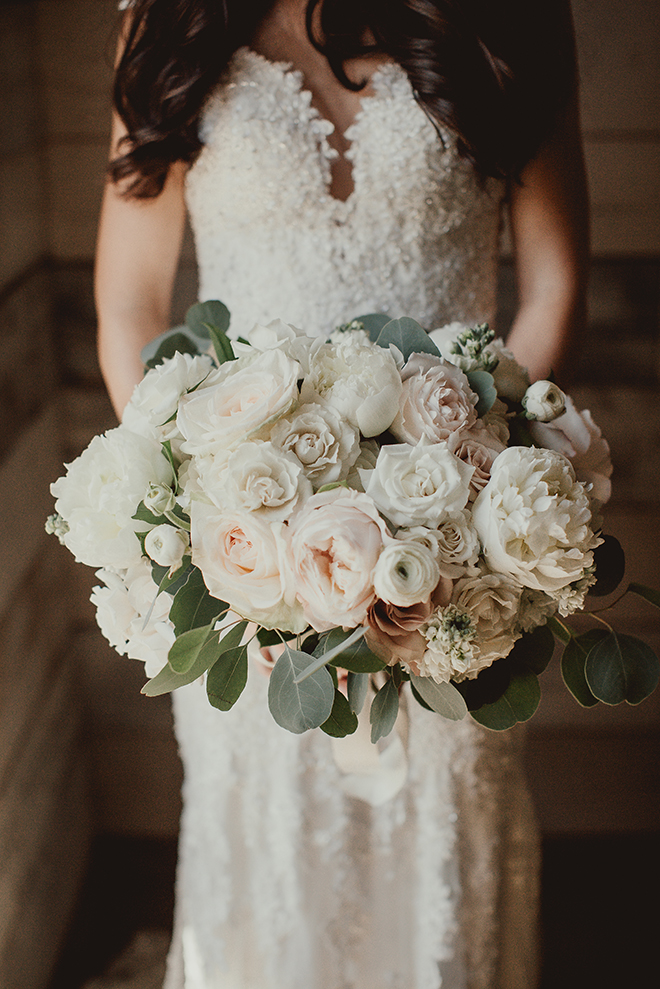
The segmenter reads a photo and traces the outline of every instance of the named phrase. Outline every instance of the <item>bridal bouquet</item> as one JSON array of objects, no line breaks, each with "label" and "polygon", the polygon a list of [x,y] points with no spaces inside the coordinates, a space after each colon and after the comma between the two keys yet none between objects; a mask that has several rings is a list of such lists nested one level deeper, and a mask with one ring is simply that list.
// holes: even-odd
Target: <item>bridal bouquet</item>
[{"label": "bridal bouquet", "polygon": [[[93,596],[100,628],[118,652],[146,661],[148,696],[168,692],[205,675],[209,701],[222,711],[233,707],[247,682],[249,653],[270,664],[269,709],[278,723],[296,734],[317,726],[335,737],[353,733],[368,689],[376,690],[370,713],[373,742],[392,731],[402,684],[408,680],[416,701],[446,717],[458,720],[466,714],[496,730],[530,718],[540,698],[538,678],[560,640],[565,683],[581,704],[639,702],[655,688],[659,660],[642,641],[613,632],[599,617],[597,628],[576,635],[563,619],[583,606],[587,592],[608,593],[619,581],[623,558],[617,542],[601,535],[600,509],[611,493],[609,449],[588,412],[580,412],[552,381],[530,383],[525,371],[486,325],[470,328],[456,324],[428,333],[412,319],[371,314],[338,328],[328,339],[313,338],[280,320],[253,329],[245,340],[229,341],[229,311],[218,301],[192,307],[185,326],[164,335],[145,355],[149,369],[133,394],[120,426],[95,439],[52,487],[57,509],[47,525],[82,563],[99,568]],[[656,591],[633,584],[628,588],[660,606]]]}]

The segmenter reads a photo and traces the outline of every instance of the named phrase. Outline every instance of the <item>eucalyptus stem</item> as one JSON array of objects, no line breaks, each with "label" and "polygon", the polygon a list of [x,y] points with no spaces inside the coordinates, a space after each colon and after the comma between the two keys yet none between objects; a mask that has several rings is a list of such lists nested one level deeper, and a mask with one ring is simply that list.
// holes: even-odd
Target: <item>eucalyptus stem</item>
[{"label": "eucalyptus stem", "polygon": [[295,678],[294,683],[300,683],[329,663],[349,647],[363,637],[366,631],[365,627],[360,626],[346,639],[333,648],[326,652],[307,667]]}]

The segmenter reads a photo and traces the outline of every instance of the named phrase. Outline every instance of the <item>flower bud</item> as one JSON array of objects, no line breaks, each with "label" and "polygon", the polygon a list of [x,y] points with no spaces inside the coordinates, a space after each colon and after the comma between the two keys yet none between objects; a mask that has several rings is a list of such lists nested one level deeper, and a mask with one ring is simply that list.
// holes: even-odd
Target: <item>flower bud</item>
[{"label": "flower bud", "polygon": [[566,397],[562,390],[554,383],[546,380],[539,380],[528,387],[522,399],[522,404],[527,418],[543,422],[549,422],[557,418],[564,413],[566,406]]},{"label": "flower bud", "polygon": [[166,566],[172,569],[178,567],[186,551],[189,547],[189,538],[186,532],[167,524],[157,526],[145,536],[145,551],[153,561],[161,566]]},{"label": "flower bud", "polygon": [[176,503],[175,495],[171,488],[166,484],[149,482],[149,486],[146,494],[144,498],[144,504],[154,515],[159,516],[168,511],[172,511]]}]

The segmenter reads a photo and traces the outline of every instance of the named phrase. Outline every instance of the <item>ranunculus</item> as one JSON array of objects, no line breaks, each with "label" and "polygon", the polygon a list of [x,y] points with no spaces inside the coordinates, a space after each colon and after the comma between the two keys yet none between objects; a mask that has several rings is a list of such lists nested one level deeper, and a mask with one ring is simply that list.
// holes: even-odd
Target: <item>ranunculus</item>
[{"label": "ranunculus", "polygon": [[84,452],[72,463],[67,466],[67,473],[50,486],[56,500],[56,510],[68,523],[70,530],[62,535],[62,541],[78,561],[94,567],[124,569],[141,561],[142,551],[135,533],[149,527],[146,523],[135,521],[133,517],[151,482],[169,484],[172,479],[172,470],[159,444],[131,432],[122,425],[93,439]]},{"label": "ranunculus", "polygon": [[277,348],[249,357],[226,362],[209,374],[199,389],[181,398],[177,420],[178,427],[184,438],[181,448],[184,453],[201,456],[231,450],[267,425],[289,412],[298,399],[297,381],[300,375],[300,365]]},{"label": "ranunculus", "polygon": [[306,477],[296,456],[274,446],[269,442],[247,442],[242,444],[225,459],[201,458],[198,463],[199,482],[202,492],[221,510],[257,511],[267,520],[283,520],[289,517],[297,505],[312,494],[312,485]]},{"label": "ranunculus", "polygon": [[358,429],[342,419],[328,406],[324,407],[313,403],[299,407],[295,414],[277,422],[271,431],[271,442],[282,449],[294,453],[315,488],[345,479],[360,451]]},{"label": "ranunculus", "polygon": [[550,422],[562,415],[566,407],[566,395],[555,383],[545,380],[538,380],[529,386],[522,399],[522,405],[528,419],[543,422]]},{"label": "ranunculus", "polygon": [[389,427],[398,407],[402,387],[400,375],[394,358],[389,351],[373,343],[364,331],[334,332],[329,341],[321,345],[310,354],[310,369],[301,389],[302,402],[330,405],[340,417],[345,418],[366,437],[377,436]]},{"label": "ranunculus", "polygon": [[402,373],[402,392],[399,410],[389,429],[399,441],[415,445],[423,436],[434,443],[446,440],[454,431],[471,426],[477,418],[476,408],[478,397],[471,388],[465,374],[453,364],[429,354],[412,354]]},{"label": "ranunculus", "polygon": [[533,439],[541,446],[559,451],[571,461],[578,480],[589,486],[590,498],[602,505],[609,500],[611,493],[611,481],[612,467],[609,446],[588,410],[578,411],[570,397],[566,395],[566,409],[563,415],[549,423],[532,422],[529,427]]},{"label": "ranunculus", "polygon": [[373,577],[374,590],[377,596],[387,603],[406,608],[429,599],[440,579],[440,570],[432,552],[420,542],[393,540],[384,547],[375,566]]},{"label": "ranunculus", "polygon": [[92,592],[91,599],[97,609],[97,621],[103,635],[118,653],[144,662],[146,675],[150,678],[156,676],[166,664],[168,653],[175,639],[174,627],[168,617],[173,598],[166,592],[158,593],[158,589],[151,576],[151,568],[147,560],[143,558],[122,575],[102,569],[95,574],[106,586],[95,586]]},{"label": "ranunculus", "polygon": [[583,484],[577,482],[570,462],[556,451],[513,446],[500,454],[493,464],[490,480],[473,505],[473,520],[483,546],[484,555],[492,571],[510,579],[520,586],[527,586],[551,594],[580,578],[593,563],[593,549],[602,541],[592,532],[589,500]]},{"label": "ranunculus", "polygon": [[386,445],[381,448],[374,471],[359,471],[366,491],[383,514],[396,526],[410,526],[418,524],[438,524],[442,519],[463,509],[468,501],[470,479],[474,470],[450,453],[447,443],[431,444],[423,440],[413,447],[406,444]]},{"label": "ranunculus", "polygon": [[157,526],[149,532],[145,538],[145,551],[152,560],[161,566],[175,569],[181,562],[186,551],[190,545],[187,533],[169,524],[163,524]]},{"label": "ranunculus", "polygon": [[449,436],[448,445],[452,453],[474,469],[470,482],[470,500],[474,499],[487,483],[490,477],[490,469],[495,458],[506,448],[506,444],[500,440],[495,430],[485,424],[482,420],[478,419],[470,428],[460,430]]},{"label": "ranunculus", "polygon": [[211,595],[228,603],[235,612],[268,628],[276,628],[298,633],[307,626],[296,600],[284,522],[268,522],[257,513],[246,511],[226,511],[199,501],[191,503],[191,537],[194,565],[198,566]]},{"label": "ranunculus", "polygon": [[312,496],[292,520],[290,526],[290,542],[297,596],[302,603],[307,621],[318,631],[328,630],[336,626],[355,627],[366,619],[367,611],[374,599],[373,572],[385,541],[391,538],[371,499],[363,493],[339,487]]},{"label": "ranunculus", "polygon": [[170,438],[171,433],[176,432],[176,424],[172,417],[176,414],[180,398],[206,378],[214,366],[212,359],[206,355],[194,356],[178,352],[172,358],[168,358],[155,368],[149,370],[135,388],[122,416],[122,423],[132,431],[148,437],[154,436],[160,441]]}]

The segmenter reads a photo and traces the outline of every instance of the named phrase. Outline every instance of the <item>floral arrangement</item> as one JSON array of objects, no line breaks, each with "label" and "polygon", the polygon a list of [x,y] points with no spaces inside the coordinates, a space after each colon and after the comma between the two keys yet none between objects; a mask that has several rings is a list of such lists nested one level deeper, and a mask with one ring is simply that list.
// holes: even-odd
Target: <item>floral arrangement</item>
[{"label": "floral arrangement", "polygon": [[[610,496],[610,451],[596,424],[550,381],[531,383],[525,371],[486,325],[470,328],[455,323],[429,334],[412,319],[371,314],[339,328],[326,339],[314,338],[280,320],[254,328],[245,339],[229,340],[229,312],[219,301],[192,307],[186,324],[159,339],[145,354],[148,371],[136,388],[119,427],[97,437],[52,487],[57,512],[46,523],[81,563],[100,568],[92,598],[101,630],[116,650],[146,662],[148,696],[165,693],[205,675],[209,701],[222,711],[233,707],[247,682],[249,654],[270,663],[269,708],[277,723],[296,733],[318,726],[334,737],[353,733],[370,684],[376,692],[370,714],[373,742],[392,731],[404,681],[421,704],[452,720],[470,715],[489,728],[505,729],[532,716],[540,698],[538,678],[560,640],[564,681],[580,704],[639,702],[657,685],[659,660],[644,642],[615,633],[598,617],[599,627],[578,635],[562,619],[582,608],[588,592],[607,593],[618,583],[624,561],[617,542],[601,534],[600,509]],[[660,607],[657,591],[633,584],[628,588]]]}]

